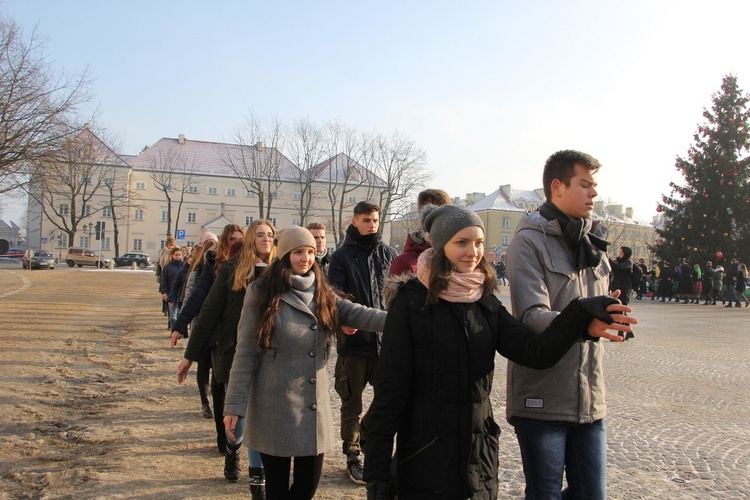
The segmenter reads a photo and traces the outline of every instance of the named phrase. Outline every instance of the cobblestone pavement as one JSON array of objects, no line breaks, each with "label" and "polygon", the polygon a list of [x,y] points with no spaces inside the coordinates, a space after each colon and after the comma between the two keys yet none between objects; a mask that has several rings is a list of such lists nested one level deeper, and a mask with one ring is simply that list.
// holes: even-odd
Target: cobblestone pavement
[{"label": "cobblestone pavement", "polygon": [[[605,369],[608,407],[608,493],[610,498],[747,498],[750,492],[750,352],[746,344],[750,309],[634,300],[631,304],[642,325],[635,329],[636,338],[626,343],[608,343]],[[511,427],[503,420],[503,435],[501,439],[501,497],[522,497],[524,483],[516,441]],[[505,361],[498,357],[495,383],[496,415],[500,421],[504,415]]]}]

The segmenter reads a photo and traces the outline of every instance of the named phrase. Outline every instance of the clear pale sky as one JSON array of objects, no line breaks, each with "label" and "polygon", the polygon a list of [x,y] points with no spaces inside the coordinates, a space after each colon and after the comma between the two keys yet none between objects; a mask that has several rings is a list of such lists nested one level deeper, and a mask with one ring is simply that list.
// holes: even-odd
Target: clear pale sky
[{"label": "clear pale sky", "polygon": [[[142,147],[181,133],[194,140],[228,141],[249,112],[290,123],[301,117],[320,123],[336,119],[362,130],[389,133],[396,130],[414,139],[427,153],[428,167],[434,174],[432,185],[462,198],[468,192],[492,193],[501,183],[528,189],[540,187],[543,161],[557,149],[579,149],[595,156],[605,165],[598,175],[600,198],[634,207],[636,216],[650,221],[661,194],[669,192],[668,181],[681,179],[674,167],[675,156],[685,154],[724,74],[737,74],[741,88],[750,91],[750,37],[746,25],[750,15],[749,0],[528,1],[223,1],[217,2],[0,0],[0,13],[14,18],[27,32],[35,26],[48,37],[47,52],[50,63],[70,71],[90,68],[100,123],[120,138],[123,153],[137,154]],[[3,204],[3,220],[20,220],[15,204]]]}]

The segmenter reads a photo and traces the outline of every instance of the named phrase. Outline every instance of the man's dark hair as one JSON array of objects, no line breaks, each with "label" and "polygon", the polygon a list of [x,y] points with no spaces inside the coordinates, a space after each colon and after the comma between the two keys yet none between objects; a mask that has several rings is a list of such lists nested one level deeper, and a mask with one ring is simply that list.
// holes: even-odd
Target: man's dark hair
[{"label": "man's dark hair", "polygon": [[374,212],[379,212],[380,208],[379,205],[365,201],[361,201],[354,206],[353,215],[356,216],[362,214],[366,214]]},{"label": "man's dark hair", "polygon": [[575,176],[575,165],[579,164],[588,169],[594,175],[601,167],[600,162],[589,154],[574,150],[562,150],[555,153],[548,158],[545,164],[543,174],[543,187],[545,196],[548,201],[552,199],[551,184],[557,178],[569,188],[571,179]]},{"label": "man's dark hair", "polygon": [[419,192],[417,203],[419,211],[426,205],[431,204],[439,207],[439,206],[452,204],[450,196],[444,190],[438,189],[427,189]]},{"label": "man's dark hair", "polygon": [[306,229],[311,230],[326,230],[326,225],[320,222],[310,222],[306,227]]}]

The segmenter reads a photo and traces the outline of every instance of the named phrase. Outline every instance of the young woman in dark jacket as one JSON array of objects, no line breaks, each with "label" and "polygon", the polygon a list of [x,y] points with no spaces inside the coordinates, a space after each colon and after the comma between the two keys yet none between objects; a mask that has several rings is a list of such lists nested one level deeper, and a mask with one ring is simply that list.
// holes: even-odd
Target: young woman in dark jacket
[{"label": "young woman in dark jacket", "polygon": [[[160,287],[160,292],[162,299],[167,303],[172,287],[183,268],[182,259],[183,256],[182,251],[179,247],[175,247],[170,250],[169,257],[171,261],[162,268]],[[173,322],[176,318],[176,304],[172,305],[168,305],[168,328],[171,330]]]},{"label": "young woman in dark jacket", "polygon": [[498,492],[498,442],[500,430],[493,418],[490,397],[493,379],[495,351],[522,365],[541,369],[553,366],[574,343],[601,337],[616,341],[623,340],[607,330],[628,331],[635,319],[621,313],[632,311],[611,296],[573,300],[541,335],[535,335],[511,315],[493,294],[496,284],[493,270],[484,258],[484,231],[482,221],[472,212],[462,207],[445,205],[429,212],[423,223],[434,247],[422,254],[418,260],[417,277],[403,283],[389,308],[384,331],[378,378],[369,417],[364,472],[369,498],[389,498],[393,493],[389,484],[394,434],[398,436],[396,467],[398,499],[495,499]]},{"label": "young woman in dark jacket", "polygon": [[[193,361],[197,361],[210,342],[215,329],[220,328],[216,342],[217,354],[213,367],[216,380],[226,388],[237,342],[237,330],[247,286],[261,274],[275,254],[273,239],[276,233],[271,223],[264,220],[256,220],[247,229],[243,246],[238,255],[222,264],[219,269],[215,280],[194,324],[184,356],[178,367],[178,383],[183,382]],[[234,437],[227,436],[224,476],[228,481],[238,481],[240,476],[239,456],[244,436],[240,432]],[[260,496],[264,484],[262,462],[257,451],[248,449],[250,462],[251,492]]]}]

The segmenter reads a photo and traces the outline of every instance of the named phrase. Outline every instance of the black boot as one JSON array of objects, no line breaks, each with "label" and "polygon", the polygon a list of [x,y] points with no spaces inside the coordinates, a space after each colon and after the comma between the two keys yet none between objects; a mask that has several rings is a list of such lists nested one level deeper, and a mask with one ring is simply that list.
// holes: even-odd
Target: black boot
[{"label": "black boot", "polygon": [[263,468],[257,468],[249,467],[250,483],[250,491],[252,500],[265,500],[265,477]]},{"label": "black boot", "polygon": [[227,443],[226,450],[224,472],[224,476],[228,481],[235,482],[239,480],[241,472],[239,460],[242,443],[233,446],[228,444]]}]

